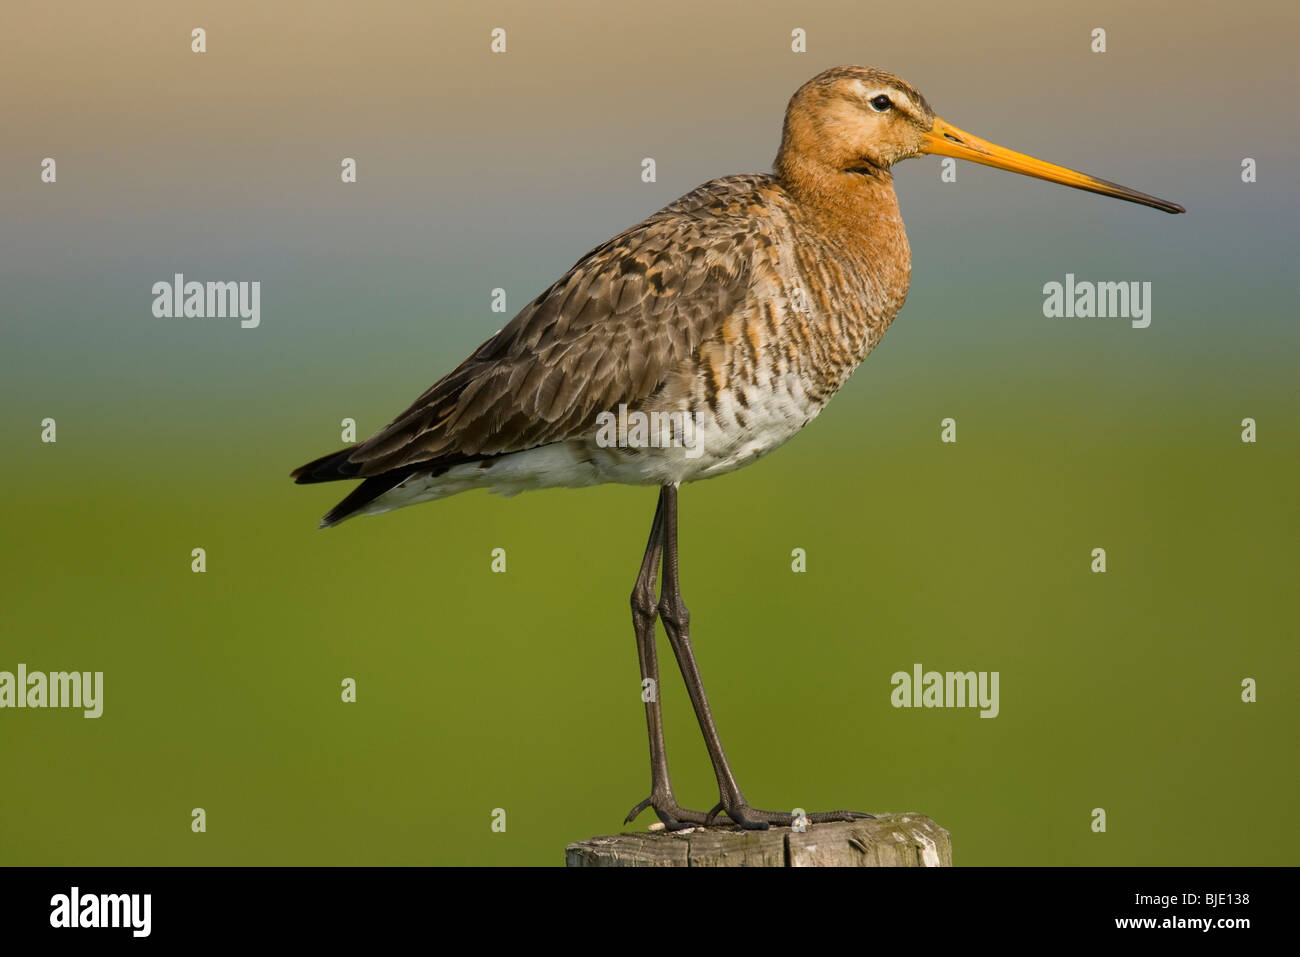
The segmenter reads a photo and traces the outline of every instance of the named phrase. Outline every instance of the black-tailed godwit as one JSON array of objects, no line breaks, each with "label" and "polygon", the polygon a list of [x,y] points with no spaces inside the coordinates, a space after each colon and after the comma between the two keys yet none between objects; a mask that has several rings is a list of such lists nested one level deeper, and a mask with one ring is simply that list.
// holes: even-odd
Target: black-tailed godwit
[{"label": "black-tailed godwit", "polygon": [[[657,508],[631,602],[642,678],[659,685],[654,622],[662,619],[703,734],[719,788],[719,803],[708,813],[680,808],[669,781],[658,694],[645,701],[651,760],[651,794],[628,815],[628,821],[650,806],[669,829],[713,823],[721,813],[746,829],[791,824],[792,814],[751,809],[727,764],[695,662],[679,582],[677,542],[678,487],[683,483],[725,474],[775,449],[813,420],[882,336],[904,303],[910,279],[910,252],[892,183],[892,164],[925,153],[956,157],[1176,213],[1179,205],[996,146],[945,123],[914,88],[889,73],[859,66],[826,70],[802,86],[789,102],[774,173],[729,176],[708,182],[594,249],[386,427],[363,442],[305,464],[292,474],[299,484],[354,479],[361,483],[323,518],[323,526],[483,487],[508,495],[525,490],[616,483],[659,487]],[[866,816],[841,810],[807,816],[813,822]]]}]

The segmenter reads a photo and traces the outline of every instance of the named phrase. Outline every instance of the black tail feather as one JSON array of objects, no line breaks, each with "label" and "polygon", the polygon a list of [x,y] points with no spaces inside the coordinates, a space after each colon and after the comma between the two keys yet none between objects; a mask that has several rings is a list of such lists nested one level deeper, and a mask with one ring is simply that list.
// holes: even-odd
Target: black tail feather
[{"label": "black tail feather", "polygon": [[[322,518],[320,528],[330,527],[337,524],[396,486],[413,473],[420,470],[420,466],[408,466],[373,476],[363,478],[360,484]],[[353,449],[345,449],[318,458],[294,470],[291,475],[297,484],[311,484],[360,478],[361,465],[348,460]]]},{"label": "black tail feather", "polygon": [[394,488],[412,473],[415,469],[400,469],[377,476],[366,478],[322,518],[320,527],[325,528],[335,525],[354,514],[375,499]]},{"label": "black tail feather", "polygon": [[323,517],[320,524],[321,528],[333,526],[354,514],[376,499],[394,488],[415,473],[427,473],[431,478],[441,475],[455,465],[491,457],[465,457],[459,456],[406,465],[372,476],[359,476],[362,466],[349,460],[353,449],[346,449],[320,457],[294,470],[291,475],[297,484],[306,484],[361,479],[361,483]]},{"label": "black tail feather", "polygon": [[356,478],[361,466],[347,461],[353,449],[344,449],[318,458],[294,470],[291,475],[297,484],[308,484]]}]

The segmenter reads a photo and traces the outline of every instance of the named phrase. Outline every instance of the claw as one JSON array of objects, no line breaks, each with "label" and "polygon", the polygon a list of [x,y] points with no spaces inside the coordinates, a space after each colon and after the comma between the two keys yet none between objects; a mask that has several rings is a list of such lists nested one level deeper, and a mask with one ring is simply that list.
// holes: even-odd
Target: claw
[{"label": "claw", "polygon": [[653,794],[636,805],[625,818],[624,823],[630,823],[645,809],[652,808],[664,826],[665,830],[674,831],[700,826],[706,824],[706,816],[699,812],[681,808],[671,801],[664,802],[663,806],[656,805]]},{"label": "claw", "polygon": [[699,826],[688,821],[680,820],[663,811],[656,809],[656,813],[663,825],[665,830],[670,832],[688,829]]},{"label": "claw", "polygon": [[[758,810],[745,805],[740,805],[734,808],[724,808],[720,803],[710,814],[708,823],[712,823],[714,818],[722,809],[734,823],[743,829],[756,830],[766,829],[773,825],[790,828],[794,822],[794,816],[789,813]],[[836,811],[812,813],[804,816],[811,824],[848,821],[862,819],[874,819],[873,815],[862,812],[840,810]]]},{"label": "claw", "polygon": [[770,828],[771,822],[760,818],[752,817],[746,812],[759,813],[743,805],[732,808],[727,808],[720,802],[709,814],[706,824],[712,825],[717,816],[724,812],[734,825],[746,830],[765,830]]},{"label": "claw", "polygon": [[[706,814],[681,808],[670,800],[662,806],[657,806],[653,795],[635,805],[623,822],[630,823],[647,808],[653,808],[667,831],[675,831],[698,826],[719,826],[719,817],[724,814],[730,819],[731,825],[747,830],[765,830],[773,826],[790,827],[794,822],[793,815],[789,813],[758,810],[742,804],[728,809],[723,802],[719,802]],[[849,821],[863,819],[875,819],[873,815],[863,812],[840,810],[807,814],[806,818],[811,824]]]},{"label": "claw", "polygon": [[632,808],[624,820],[624,824],[630,823],[642,812],[652,804],[652,797],[648,797]]}]

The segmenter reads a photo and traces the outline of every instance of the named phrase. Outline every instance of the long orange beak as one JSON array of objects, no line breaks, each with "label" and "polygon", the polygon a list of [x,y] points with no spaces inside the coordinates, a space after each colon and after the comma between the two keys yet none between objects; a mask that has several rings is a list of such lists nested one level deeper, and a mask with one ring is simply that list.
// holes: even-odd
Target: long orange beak
[{"label": "long orange beak", "polygon": [[981,139],[959,129],[936,117],[932,129],[928,134],[923,152],[959,158],[992,167],[1044,179],[1049,181],[1151,207],[1170,213],[1182,213],[1186,210],[1180,205],[1107,181],[1037,159],[1005,148]]}]

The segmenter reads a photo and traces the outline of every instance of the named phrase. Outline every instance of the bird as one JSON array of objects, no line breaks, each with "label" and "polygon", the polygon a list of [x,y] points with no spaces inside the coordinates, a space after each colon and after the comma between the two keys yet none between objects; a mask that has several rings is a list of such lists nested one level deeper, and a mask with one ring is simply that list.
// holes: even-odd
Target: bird
[{"label": "bird", "polygon": [[643,688],[659,689],[656,622],[661,620],[706,744],[718,788],[718,802],[707,812],[679,806],[670,780],[658,693],[643,694],[650,755],[650,794],[628,813],[625,824],[649,807],[668,830],[725,824],[750,829],[868,818],[864,811],[831,811],[795,816],[750,807],[726,758],[696,662],[678,568],[678,502],[680,486],[734,471],[775,450],[810,423],[878,343],[902,307],[909,289],[911,256],[890,169],[903,160],[929,154],[966,160],[1173,213],[1185,212],[1180,205],[995,145],[943,121],[916,88],[889,72],[859,65],[825,69],[797,89],[788,103],[772,172],[726,176],[705,183],[596,247],[388,424],[366,440],[311,461],[290,473],[298,484],[360,480],[322,519],[321,528],[482,487],[507,496],[534,489],[615,483],[658,488],[656,510],[630,601]]}]

